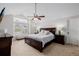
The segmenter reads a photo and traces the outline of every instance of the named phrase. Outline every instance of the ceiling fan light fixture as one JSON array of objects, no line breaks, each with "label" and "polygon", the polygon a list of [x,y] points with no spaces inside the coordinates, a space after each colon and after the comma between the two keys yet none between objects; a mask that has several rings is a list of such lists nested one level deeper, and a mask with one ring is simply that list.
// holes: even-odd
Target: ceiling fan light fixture
[{"label": "ceiling fan light fixture", "polygon": [[46,17],[44,16],[38,16],[37,13],[37,3],[35,3],[35,10],[33,19],[31,20],[36,20],[34,18],[37,18],[38,20],[42,20],[40,19]]}]

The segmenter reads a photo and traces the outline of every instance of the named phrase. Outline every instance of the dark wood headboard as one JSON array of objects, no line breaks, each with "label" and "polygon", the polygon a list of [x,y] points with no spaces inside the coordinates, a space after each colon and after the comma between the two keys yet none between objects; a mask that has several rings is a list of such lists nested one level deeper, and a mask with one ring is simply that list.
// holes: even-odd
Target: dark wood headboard
[{"label": "dark wood headboard", "polygon": [[42,30],[46,30],[51,32],[51,33],[55,34],[56,30],[55,26],[54,28],[40,28],[40,32]]}]

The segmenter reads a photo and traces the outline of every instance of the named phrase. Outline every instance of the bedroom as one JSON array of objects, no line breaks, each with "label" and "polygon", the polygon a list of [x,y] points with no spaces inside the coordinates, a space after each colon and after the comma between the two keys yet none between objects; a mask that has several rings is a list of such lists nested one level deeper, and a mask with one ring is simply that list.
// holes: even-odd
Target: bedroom
[{"label": "bedroom", "polygon": [[[79,32],[79,27],[78,29],[79,23],[78,25],[79,19],[78,21],[79,15],[79,4],[77,3],[36,3],[38,4],[32,3],[0,3],[0,11],[4,8],[5,8],[4,12],[4,16],[1,23],[0,24],[0,32],[4,34],[4,32],[12,35],[13,36],[11,50],[11,56],[23,55],[27,56],[28,55],[51,55],[49,56],[56,55],[79,55],[79,53],[76,51],[79,51],[79,36],[78,38]],[[38,50],[36,50],[42,48],[40,47],[36,49],[32,47],[26,43],[25,44],[25,40],[26,40],[28,35],[33,34],[37,35],[35,34],[40,32],[40,27],[43,30],[47,30],[47,28],[49,32],[50,31],[54,32],[53,30],[55,30],[55,33],[56,38],[60,39],[62,41],[57,41],[57,43],[53,42],[44,49],[42,50],[45,50],[41,52]],[[34,18],[34,13],[35,13],[39,16],[45,16],[40,18],[42,19],[40,20],[35,19],[37,20],[32,20],[33,16]],[[35,45],[40,46],[41,46],[41,43],[38,42],[32,41],[35,42]],[[64,45],[60,44],[63,40]],[[63,53],[62,50],[66,52]],[[27,39],[30,40],[32,39]],[[42,34],[44,34],[43,32]],[[17,51],[18,50],[20,51]]]}]

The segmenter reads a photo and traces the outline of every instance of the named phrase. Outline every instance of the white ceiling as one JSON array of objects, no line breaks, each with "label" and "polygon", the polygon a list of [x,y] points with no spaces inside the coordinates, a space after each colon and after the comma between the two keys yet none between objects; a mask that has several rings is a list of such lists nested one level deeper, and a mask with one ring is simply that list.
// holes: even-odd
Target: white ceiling
[{"label": "white ceiling", "polygon": [[[47,19],[52,20],[52,19],[56,19],[60,18],[67,17],[75,15],[79,15],[79,4],[78,3],[72,4],[74,3],[40,3],[38,4],[37,5],[37,13],[40,15],[45,15]],[[12,4],[13,3],[6,4],[2,4],[1,2],[0,6],[0,10],[4,7],[6,7],[5,12],[5,14],[9,14],[18,15],[31,16],[33,15],[34,11],[34,4],[32,3],[25,3],[19,4],[21,3],[16,4],[18,3],[14,4],[16,3]]]}]

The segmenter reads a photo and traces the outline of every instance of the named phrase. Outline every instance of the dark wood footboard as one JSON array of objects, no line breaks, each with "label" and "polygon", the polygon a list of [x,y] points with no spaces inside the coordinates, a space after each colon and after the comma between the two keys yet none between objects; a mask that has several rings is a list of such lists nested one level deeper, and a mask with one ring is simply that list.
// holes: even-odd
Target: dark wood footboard
[{"label": "dark wood footboard", "polygon": [[31,46],[33,47],[41,52],[42,52],[44,48],[45,48],[53,42],[53,40],[49,41],[51,42],[46,43],[44,47],[42,47],[42,42],[40,41],[35,40],[31,38],[25,38],[25,43],[26,43]]},{"label": "dark wood footboard", "polygon": [[31,38],[25,38],[25,43],[26,43],[35,48],[41,52],[42,52],[43,48],[42,47],[42,42],[35,40]]}]

